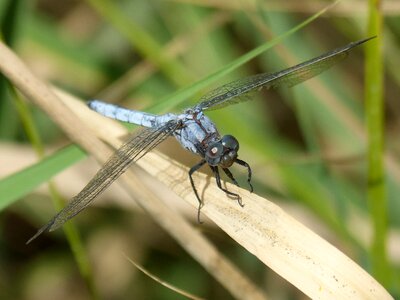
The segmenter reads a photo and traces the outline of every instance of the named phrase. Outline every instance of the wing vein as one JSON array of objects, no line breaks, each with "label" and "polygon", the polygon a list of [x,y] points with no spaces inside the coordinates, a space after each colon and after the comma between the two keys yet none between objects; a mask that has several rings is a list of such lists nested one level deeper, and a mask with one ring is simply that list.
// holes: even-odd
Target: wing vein
[{"label": "wing vein", "polygon": [[146,128],[142,129],[137,133],[132,135],[110,158],[101,168],[85,187],[68,203],[66,207],[59,212],[26,243],[29,243],[45,231],[52,231],[60,227],[67,221],[76,215],[84,209],[100,194],[118,178],[121,174],[125,172],[130,165],[141,158],[163,141],[180,125],[174,120],[173,120],[158,128]]},{"label": "wing vein", "polygon": [[267,73],[263,73],[228,83],[213,90],[205,95],[200,99],[200,103],[194,107],[199,110],[211,110],[218,109],[223,107],[252,99],[249,94],[260,90],[264,88],[269,89],[274,89],[283,86],[290,87],[294,86],[315,76],[330,68],[348,56],[350,50],[359,45],[371,39],[371,37],[366,39],[351,43],[345,46],[328,52],[317,57],[281,71],[276,72],[271,74]]}]

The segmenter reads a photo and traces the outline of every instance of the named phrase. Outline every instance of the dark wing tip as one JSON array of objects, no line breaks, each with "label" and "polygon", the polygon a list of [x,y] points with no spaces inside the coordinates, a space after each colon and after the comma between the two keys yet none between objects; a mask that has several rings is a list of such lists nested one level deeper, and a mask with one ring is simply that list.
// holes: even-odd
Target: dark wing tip
[{"label": "dark wing tip", "polygon": [[38,237],[45,232],[50,231],[52,231],[52,227],[54,223],[54,221],[52,221],[47,224],[39,229],[36,234],[31,237],[26,243],[26,245],[30,244],[33,241]]},{"label": "dark wing tip", "polygon": [[366,42],[372,39],[378,38],[377,37],[377,35],[370,37],[354,42],[350,44],[352,47],[357,46]]}]

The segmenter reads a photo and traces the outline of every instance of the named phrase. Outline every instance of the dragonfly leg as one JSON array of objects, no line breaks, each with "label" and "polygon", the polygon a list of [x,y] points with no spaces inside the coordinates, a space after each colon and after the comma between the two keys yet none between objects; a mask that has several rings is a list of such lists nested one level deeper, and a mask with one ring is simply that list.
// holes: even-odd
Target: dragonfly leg
[{"label": "dragonfly leg", "polygon": [[227,190],[228,189],[223,188],[221,184],[221,181],[218,167],[216,166],[210,166],[215,176],[217,185],[219,189],[220,189],[226,193],[227,194],[233,197],[238,201],[239,205],[243,207],[244,206],[241,200],[241,197],[237,194]]},{"label": "dragonfly leg", "polygon": [[198,223],[202,223],[200,219],[200,211],[204,204],[200,197],[199,196],[192,177],[192,174],[202,167],[206,162],[204,159],[199,162],[199,163],[192,167],[189,171],[189,176],[192,188],[199,203],[198,210],[198,214],[197,219],[198,217]]},{"label": "dragonfly leg", "polygon": [[228,168],[222,168],[225,173],[232,181],[236,186],[240,187],[238,183],[234,177],[233,176],[233,175]]},{"label": "dragonfly leg", "polygon": [[248,171],[248,180],[247,180],[250,187],[250,191],[252,194],[253,190],[253,187],[251,183],[252,171],[250,165],[246,162],[242,160],[238,159],[237,158],[235,162],[242,166],[246,167]]}]

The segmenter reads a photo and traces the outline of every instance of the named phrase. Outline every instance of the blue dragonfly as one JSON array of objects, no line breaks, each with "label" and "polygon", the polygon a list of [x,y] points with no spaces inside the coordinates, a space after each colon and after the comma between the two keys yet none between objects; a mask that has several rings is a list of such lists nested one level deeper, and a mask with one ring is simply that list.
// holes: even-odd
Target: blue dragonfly
[{"label": "blue dragonfly", "polygon": [[289,68],[271,74],[265,73],[256,75],[235,81],[221,86],[204,95],[195,106],[186,109],[180,114],[170,113],[158,115],[123,108],[116,105],[94,100],[88,102],[88,107],[106,117],[125,122],[141,125],[142,129],[132,135],[113,155],[101,168],[85,187],[73,199],[30,239],[27,243],[31,242],[44,232],[55,230],[82,211],[100,194],[108,187],[134,162],[138,160],[170,136],[174,136],[184,148],[201,157],[200,161],[190,169],[188,174],[194,194],[198,201],[198,220],[200,223],[200,210],[204,203],[197,191],[192,175],[206,164],[210,167],[216,179],[217,186],[229,196],[237,200],[239,205],[243,206],[240,195],[224,188],[221,183],[220,168],[235,185],[239,185],[229,169],[233,164],[237,164],[247,169],[249,189],[252,193],[253,189],[251,183],[252,171],[248,163],[238,157],[239,143],[233,135],[225,135],[221,136],[212,120],[206,116],[205,112],[252,99],[252,93],[265,89],[273,89],[284,86],[292,87],[321,73],[346,58],[351,50],[373,38],[371,37],[351,43]]}]

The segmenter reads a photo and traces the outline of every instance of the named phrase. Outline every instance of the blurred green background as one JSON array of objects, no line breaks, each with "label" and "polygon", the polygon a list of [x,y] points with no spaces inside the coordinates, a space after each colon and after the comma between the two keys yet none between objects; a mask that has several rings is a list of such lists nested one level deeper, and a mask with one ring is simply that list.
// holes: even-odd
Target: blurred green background
[{"label": "blurred green background", "polygon": [[[384,103],[385,171],[383,211],[387,208],[387,227],[374,234],[384,237],[381,254],[371,249],[373,211],[368,206],[367,188],[368,178],[364,91],[364,46],[354,49],[349,58],[317,78],[294,88],[260,92],[258,100],[237,105],[207,114],[217,123],[221,133],[233,133],[241,143],[240,157],[253,167],[255,192],[273,201],[333,244],[380,280],[394,296],[400,297],[400,148],[399,59],[400,9],[392,0],[393,8],[385,11],[384,42],[385,82]],[[328,1],[268,1],[131,1],[125,0],[49,1],[0,0],[0,17],[2,37],[40,77],[84,99],[96,98],[141,110],[164,112],[166,108],[177,111],[196,102],[196,97],[178,103],[172,93],[209,75],[258,46],[286,32],[327,5]],[[5,79],[0,77],[0,204],[3,209],[0,215],[0,299],[178,299],[183,298],[154,282],[125,261],[122,251],[164,280],[207,299],[231,299],[230,295],[147,216],[128,205],[117,205],[119,197],[129,204],[129,198],[115,187],[75,220],[82,241],[71,245],[84,261],[78,266],[61,230],[43,236],[27,247],[25,241],[54,214],[51,195],[68,199],[78,192],[99,167],[92,159],[82,160],[84,153],[70,148],[68,140],[44,113],[23,100]],[[258,73],[277,71],[367,36],[368,2],[344,1],[345,2],[203,91],[235,79]],[[258,261],[208,221],[199,228],[227,256],[273,299],[304,299],[304,295]],[[199,159],[181,149],[177,143],[167,141],[160,150],[190,166]],[[241,183],[246,185],[246,174],[240,168],[233,170]],[[49,187],[46,183],[47,177],[56,172],[61,173]],[[28,190],[32,179],[43,183],[39,189]],[[195,225],[196,210],[183,208]],[[384,272],[379,273],[373,265],[382,260]],[[38,162],[39,174],[26,168]],[[42,159],[44,152],[53,159],[47,164]],[[15,193],[1,192],[12,185]]]}]

